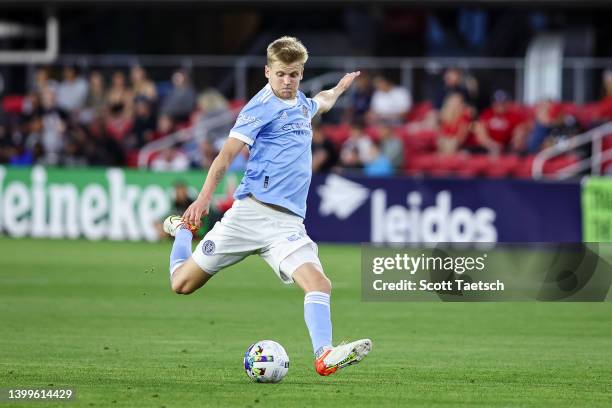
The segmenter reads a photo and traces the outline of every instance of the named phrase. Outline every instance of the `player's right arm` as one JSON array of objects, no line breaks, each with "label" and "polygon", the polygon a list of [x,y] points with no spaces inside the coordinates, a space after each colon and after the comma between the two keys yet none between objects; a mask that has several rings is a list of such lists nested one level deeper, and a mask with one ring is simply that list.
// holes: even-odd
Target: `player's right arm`
[{"label": "player's right arm", "polygon": [[233,137],[229,137],[224,144],[221,150],[212,163],[203,186],[197,198],[187,209],[183,215],[183,221],[195,226],[200,227],[202,217],[208,214],[213,194],[233,160],[238,155],[245,145],[243,141]]}]

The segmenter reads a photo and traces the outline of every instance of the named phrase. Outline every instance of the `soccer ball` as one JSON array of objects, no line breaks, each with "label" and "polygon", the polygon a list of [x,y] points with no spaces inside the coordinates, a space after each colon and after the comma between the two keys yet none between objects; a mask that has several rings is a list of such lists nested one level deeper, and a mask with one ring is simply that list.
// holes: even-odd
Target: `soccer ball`
[{"label": "soccer ball", "polygon": [[247,375],[255,382],[268,383],[275,383],[279,382],[284,378],[288,371],[289,365],[289,358],[284,348],[277,342],[270,340],[262,340],[249,346],[244,357],[244,368]]}]

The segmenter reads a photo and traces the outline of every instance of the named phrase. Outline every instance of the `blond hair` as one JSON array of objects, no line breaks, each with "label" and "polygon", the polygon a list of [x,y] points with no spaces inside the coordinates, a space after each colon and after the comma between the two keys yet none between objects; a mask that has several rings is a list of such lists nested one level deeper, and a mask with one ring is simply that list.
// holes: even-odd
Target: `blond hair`
[{"label": "blond hair", "polygon": [[270,66],[272,63],[277,61],[287,65],[295,63],[305,64],[308,58],[308,52],[304,45],[295,37],[284,36],[269,44],[267,48],[267,62]]}]

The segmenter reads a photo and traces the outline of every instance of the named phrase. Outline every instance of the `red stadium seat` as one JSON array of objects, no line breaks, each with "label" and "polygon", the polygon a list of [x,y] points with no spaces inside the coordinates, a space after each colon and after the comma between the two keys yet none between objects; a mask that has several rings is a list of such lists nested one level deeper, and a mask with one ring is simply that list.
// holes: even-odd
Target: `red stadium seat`
[{"label": "red stadium seat", "polygon": [[444,172],[452,173],[464,168],[466,163],[469,159],[468,155],[460,153],[455,153],[453,154],[443,155],[439,155],[438,168]]},{"label": "red stadium seat", "polygon": [[350,136],[351,129],[348,124],[343,124],[339,125],[325,125],[321,127],[322,132],[339,148]]},{"label": "red stadium seat", "polygon": [[234,100],[230,100],[229,102],[229,106],[230,110],[238,110],[242,108],[245,104],[246,103],[245,100],[241,99],[236,99]]},{"label": "red stadium seat", "polygon": [[21,95],[8,95],[3,98],[2,102],[2,106],[3,110],[7,113],[14,114],[21,114],[23,111],[23,107],[24,97]]},{"label": "red stadium seat", "polygon": [[[605,136],[602,140],[602,152],[604,152],[612,150],[612,135],[607,135],[609,136]],[[602,172],[608,175],[607,171],[612,170],[612,160],[607,160],[602,163]]]},{"label": "red stadium seat", "polygon": [[532,178],[532,170],[533,162],[535,157],[534,155],[530,155],[520,159],[512,174],[518,178],[528,178],[526,179]]},{"label": "red stadium seat", "polygon": [[406,164],[406,169],[408,174],[424,174],[428,173],[437,166],[438,158],[436,154],[428,153],[421,153],[413,156],[410,159]]},{"label": "red stadium seat", "polygon": [[433,106],[431,102],[426,101],[419,103],[415,104],[411,110],[407,113],[406,119],[408,122],[417,121],[422,121],[427,115],[427,114],[433,110]]},{"label": "red stadium seat", "polygon": [[373,140],[375,141],[379,139],[380,135],[379,134],[378,128],[374,126],[369,126],[364,129],[364,130],[367,135]]},{"label": "red stadium seat", "polygon": [[126,165],[129,167],[134,168],[138,167],[138,160],[139,150],[131,150],[127,152],[126,157]]},{"label": "red stadium seat", "polygon": [[418,132],[410,133],[403,129],[399,132],[401,132],[404,145],[412,151],[417,152],[434,151],[436,147],[436,143],[437,133],[433,131],[427,130],[423,130]]},{"label": "red stadium seat", "polygon": [[489,165],[485,169],[485,174],[487,177],[498,178],[507,177],[514,173],[515,169],[520,165],[519,156],[511,154],[506,155],[502,155],[490,161]]}]

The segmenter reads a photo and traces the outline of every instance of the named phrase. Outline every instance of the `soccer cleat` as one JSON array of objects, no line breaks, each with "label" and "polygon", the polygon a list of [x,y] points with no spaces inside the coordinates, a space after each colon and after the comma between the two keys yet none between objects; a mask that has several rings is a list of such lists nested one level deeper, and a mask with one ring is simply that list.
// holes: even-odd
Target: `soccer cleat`
[{"label": "soccer cleat", "polygon": [[163,225],[163,231],[172,236],[175,236],[177,231],[181,228],[185,228],[189,230],[195,236],[198,229],[196,226],[186,223],[182,220],[181,216],[175,215],[170,215],[164,220]]},{"label": "soccer cleat", "polygon": [[322,376],[327,376],[333,374],[338,370],[359,362],[370,352],[372,345],[371,339],[362,339],[347,344],[343,344],[324,350],[322,354],[317,358],[315,360],[315,368],[318,374]]}]

